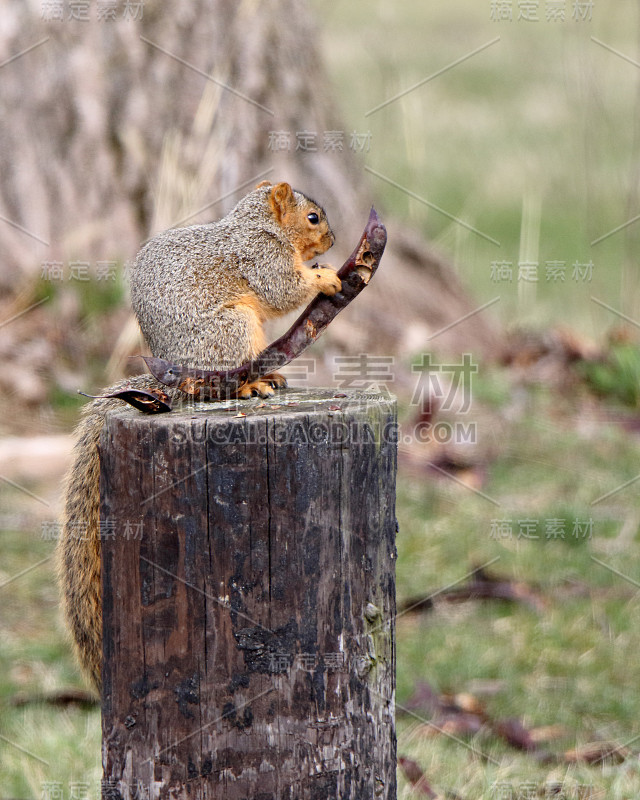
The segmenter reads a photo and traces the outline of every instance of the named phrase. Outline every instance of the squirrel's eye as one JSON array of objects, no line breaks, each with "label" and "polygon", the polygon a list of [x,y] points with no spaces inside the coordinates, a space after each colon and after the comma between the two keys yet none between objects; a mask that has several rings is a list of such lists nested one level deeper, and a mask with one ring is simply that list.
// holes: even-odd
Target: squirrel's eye
[{"label": "squirrel's eye", "polygon": [[309,220],[311,224],[315,225],[319,223],[319,217],[317,213],[313,212],[307,215],[307,219]]}]

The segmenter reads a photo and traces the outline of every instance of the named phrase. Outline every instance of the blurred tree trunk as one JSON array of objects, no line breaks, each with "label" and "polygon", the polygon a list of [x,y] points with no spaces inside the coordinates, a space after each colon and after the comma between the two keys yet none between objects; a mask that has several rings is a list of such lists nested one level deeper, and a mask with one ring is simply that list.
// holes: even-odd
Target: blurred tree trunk
[{"label": "blurred tree trunk", "polygon": [[[294,0],[183,0],[159,7],[148,2],[135,19],[136,4],[118,4],[114,19],[101,20],[97,4],[88,4],[87,21],[71,20],[65,3],[64,20],[45,20],[55,3],[6,0],[0,34],[3,92],[0,134],[0,284],[15,292],[23,281],[39,274],[45,261],[76,259],[89,262],[132,259],[143,239],[166,227],[218,218],[262,176],[275,181],[286,179],[325,206],[337,236],[336,253],[330,259],[337,265],[357,240],[374,197],[362,166],[348,145],[348,131],[341,150],[323,151],[322,132],[345,130],[335,113],[328,81],[319,57],[318,38],[308,5]],[[382,267],[371,287],[329,331],[329,340],[353,353],[381,351],[405,354],[427,348],[429,334],[456,321],[474,308],[449,265],[422,240],[379,210],[389,229],[389,244]],[[471,347],[487,355],[496,352],[497,336],[485,314],[478,314],[433,340],[433,347],[451,352]],[[318,132],[317,152],[296,148],[296,132]],[[277,151],[273,146],[274,131],[290,136],[290,149]]]}]

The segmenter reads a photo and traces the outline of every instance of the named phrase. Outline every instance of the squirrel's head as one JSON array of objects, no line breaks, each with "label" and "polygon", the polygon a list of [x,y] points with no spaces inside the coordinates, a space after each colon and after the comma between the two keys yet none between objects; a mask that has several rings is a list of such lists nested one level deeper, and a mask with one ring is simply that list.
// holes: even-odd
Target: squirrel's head
[{"label": "squirrel's head", "polygon": [[288,238],[305,261],[324,253],[333,245],[335,238],[328,222],[324,209],[300,192],[294,191],[288,183],[282,182],[271,187],[268,196],[269,204],[274,217]]}]

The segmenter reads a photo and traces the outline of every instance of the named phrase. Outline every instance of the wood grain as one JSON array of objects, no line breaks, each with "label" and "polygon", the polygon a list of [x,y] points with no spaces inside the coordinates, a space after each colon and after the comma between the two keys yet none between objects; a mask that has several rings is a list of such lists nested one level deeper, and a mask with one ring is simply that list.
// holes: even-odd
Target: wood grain
[{"label": "wood grain", "polygon": [[129,409],[109,414],[101,443],[101,519],[109,520],[103,540],[103,766],[111,797],[134,798],[137,781],[149,798],[221,798],[228,799],[395,798],[394,684],[396,401],[356,391],[288,391],[279,393],[275,402],[196,404],[190,409],[149,418]]}]

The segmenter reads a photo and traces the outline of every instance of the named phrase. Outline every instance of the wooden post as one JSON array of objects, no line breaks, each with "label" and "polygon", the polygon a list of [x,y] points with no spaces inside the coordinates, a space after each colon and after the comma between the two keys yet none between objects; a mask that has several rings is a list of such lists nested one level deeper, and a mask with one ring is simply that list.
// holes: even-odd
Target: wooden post
[{"label": "wooden post", "polygon": [[244,800],[396,799],[396,749],[394,715],[395,663],[395,537],[396,401],[358,391],[288,390],[269,403],[208,403],[153,417],[128,409],[109,413],[100,445],[103,594],[103,797]]}]

